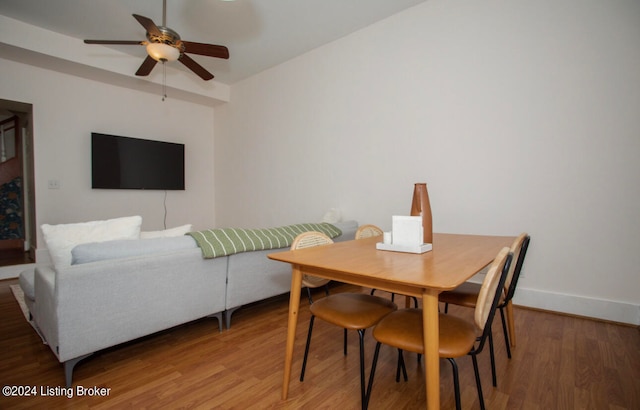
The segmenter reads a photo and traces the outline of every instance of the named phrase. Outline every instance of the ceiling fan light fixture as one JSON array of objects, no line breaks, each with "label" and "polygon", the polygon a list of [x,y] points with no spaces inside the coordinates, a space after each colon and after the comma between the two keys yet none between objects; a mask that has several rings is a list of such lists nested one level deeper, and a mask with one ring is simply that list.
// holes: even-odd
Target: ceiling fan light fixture
[{"label": "ceiling fan light fixture", "polygon": [[147,41],[97,40],[84,40],[88,44],[99,44],[144,45],[148,54],[136,72],[136,76],[148,76],[157,62],[172,62],[177,60],[205,81],[211,80],[214,76],[189,56],[189,53],[224,59],[229,59],[229,52],[226,46],[186,41],[182,41],[177,32],[165,26],[166,22],[166,0],[163,0],[163,26],[157,26],[150,18],[135,14],[132,16],[145,28]]},{"label": "ceiling fan light fixture", "polygon": [[149,43],[146,47],[147,52],[150,57],[157,61],[176,61],[180,56],[180,51],[176,48],[170,45],[162,43]]}]

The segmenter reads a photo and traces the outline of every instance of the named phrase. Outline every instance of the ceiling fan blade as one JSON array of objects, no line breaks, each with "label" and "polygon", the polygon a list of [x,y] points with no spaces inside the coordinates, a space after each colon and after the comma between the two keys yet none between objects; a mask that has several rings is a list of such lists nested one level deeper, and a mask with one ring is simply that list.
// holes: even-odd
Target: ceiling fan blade
[{"label": "ceiling fan blade", "polygon": [[229,59],[229,53],[228,48],[224,46],[201,43],[186,41],[181,41],[185,48],[185,52],[195,54],[225,59]]},{"label": "ceiling fan blade", "polygon": [[194,60],[190,58],[190,57],[183,53],[179,58],[179,61],[191,70],[196,74],[206,81],[215,77],[203,67]]},{"label": "ceiling fan blade", "polygon": [[152,58],[148,55],[145,60],[144,60],[142,64],[136,72],[135,75],[140,76],[145,76],[149,75],[149,74],[155,66],[157,62],[157,61]]},{"label": "ceiling fan blade", "polygon": [[133,14],[133,16],[146,30],[149,34],[160,37],[162,36],[162,34],[155,23],[150,19],[146,17],[135,14]]},{"label": "ceiling fan blade", "polygon": [[84,43],[89,44],[102,44],[106,45],[110,44],[117,45],[143,45],[147,43],[144,41],[137,41],[115,40],[84,40]]}]

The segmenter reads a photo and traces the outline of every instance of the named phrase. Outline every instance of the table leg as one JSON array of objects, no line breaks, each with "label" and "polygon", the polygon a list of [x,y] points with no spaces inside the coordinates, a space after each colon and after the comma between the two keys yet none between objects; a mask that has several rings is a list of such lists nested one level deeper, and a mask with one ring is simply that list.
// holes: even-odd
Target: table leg
[{"label": "table leg", "polygon": [[292,272],[292,276],[289,307],[287,336],[285,357],[284,370],[284,376],[282,394],[282,400],[286,400],[288,395],[293,354],[299,307],[300,297],[301,293],[302,273],[299,267],[293,265]]},{"label": "table leg", "polygon": [[515,330],[514,317],[512,301],[510,300],[506,307],[506,318],[508,325],[508,333],[511,347],[514,348],[516,347],[516,339]]},{"label": "table leg", "polygon": [[426,373],[426,379],[425,381],[426,387],[427,409],[440,409],[440,383],[439,350],[439,323],[438,300],[438,292],[431,290],[426,290],[423,294],[423,333]]}]

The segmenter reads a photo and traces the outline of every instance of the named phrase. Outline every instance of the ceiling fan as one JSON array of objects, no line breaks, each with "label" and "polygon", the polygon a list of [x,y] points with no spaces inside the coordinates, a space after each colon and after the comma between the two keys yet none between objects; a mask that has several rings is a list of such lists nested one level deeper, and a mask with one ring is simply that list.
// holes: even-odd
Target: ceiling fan
[{"label": "ceiling fan", "polygon": [[161,26],[157,26],[151,19],[137,14],[132,15],[145,29],[147,41],[107,40],[84,40],[85,44],[120,45],[145,45],[148,55],[135,74],[139,76],[148,76],[158,61],[163,62],[178,60],[205,81],[214,78],[212,74],[185,53],[188,53],[224,59],[229,59],[229,50],[224,46],[186,41],[182,40],[176,31],[166,27],[166,0],[163,0],[163,21]]}]

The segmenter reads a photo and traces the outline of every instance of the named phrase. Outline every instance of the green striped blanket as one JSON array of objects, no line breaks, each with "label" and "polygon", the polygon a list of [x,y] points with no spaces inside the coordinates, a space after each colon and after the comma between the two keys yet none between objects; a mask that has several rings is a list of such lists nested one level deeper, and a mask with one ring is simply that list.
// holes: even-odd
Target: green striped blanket
[{"label": "green striped blanket", "polygon": [[193,237],[201,249],[204,258],[213,258],[242,252],[289,247],[295,238],[301,233],[309,231],[319,231],[332,238],[343,234],[340,229],[328,223],[305,223],[273,228],[257,229],[223,228],[191,232],[187,234]]}]

